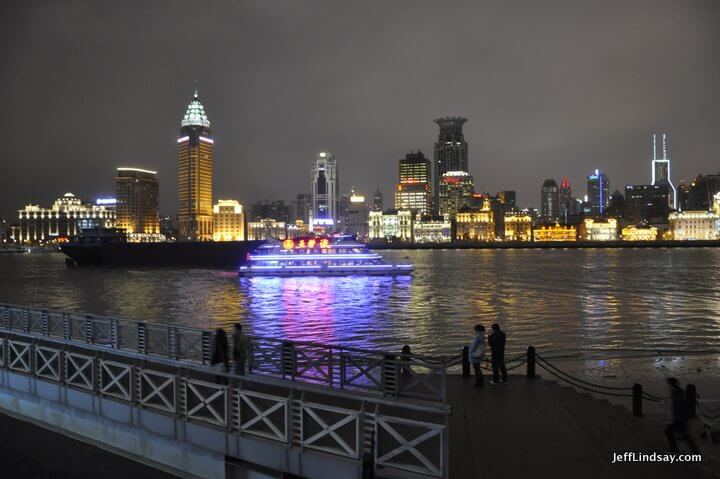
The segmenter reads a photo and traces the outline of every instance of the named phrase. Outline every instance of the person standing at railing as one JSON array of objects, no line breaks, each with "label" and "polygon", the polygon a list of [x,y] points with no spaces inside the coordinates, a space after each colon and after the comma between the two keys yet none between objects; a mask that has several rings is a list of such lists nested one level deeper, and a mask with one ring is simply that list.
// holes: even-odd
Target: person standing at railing
[{"label": "person standing at railing", "polygon": [[475,387],[481,387],[484,385],[484,381],[481,369],[481,362],[485,359],[486,349],[485,327],[481,325],[474,325],[474,331],[475,335],[469,348],[469,355],[470,361],[473,366],[476,376]]},{"label": "person standing at railing", "polygon": [[495,323],[492,326],[492,331],[488,338],[488,342],[491,349],[493,376],[491,384],[495,385],[499,384],[498,377],[500,372],[502,376],[502,382],[507,383],[508,378],[504,358],[506,339],[506,335],[500,328],[499,324]]},{"label": "person standing at railing", "polygon": [[[219,372],[228,373],[229,369],[228,344],[228,340],[226,332],[220,328],[215,331],[213,346],[211,353],[211,357],[210,364],[212,368]],[[227,382],[223,376],[216,376],[216,382],[221,383]]]},{"label": "person standing at railing", "polygon": [[686,441],[690,447],[693,453],[697,454],[699,452],[697,447],[688,431],[688,405],[685,396],[685,391],[680,387],[676,378],[671,377],[666,380],[670,387],[672,406],[672,423],[665,428],[665,433],[670,445],[672,452],[678,452],[676,435]]},{"label": "person standing at railing", "polygon": [[233,351],[234,373],[238,375],[245,375],[245,367],[250,347],[250,340],[248,336],[243,333],[242,326],[240,323],[235,323],[232,336],[233,340]]}]

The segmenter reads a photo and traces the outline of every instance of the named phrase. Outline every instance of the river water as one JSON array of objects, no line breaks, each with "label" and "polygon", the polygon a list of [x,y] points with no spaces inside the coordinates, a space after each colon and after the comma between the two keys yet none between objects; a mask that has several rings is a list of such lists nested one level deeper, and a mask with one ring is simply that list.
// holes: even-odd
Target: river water
[{"label": "river water", "polygon": [[500,323],[508,336],[509,356],[524,351],[529,344],[546,356],[574,358],[576,370],[615,379],[675,374],[690,380],[692,375],[720,383],[720,248],[669,248],[663,249],[473,250],[406,250],[381,252],[387,259],[411,261],[417,267],[413,277],[240,278],[232,271],[170,268],[156,269],[127,269],[103,267],[67,268],[62,254],[0,254],[0,302],[210,328],[242,321],[252,334],[398,351],[403,344],[411,344],[413,352],[454,356],[471,337],[473,324]]}]

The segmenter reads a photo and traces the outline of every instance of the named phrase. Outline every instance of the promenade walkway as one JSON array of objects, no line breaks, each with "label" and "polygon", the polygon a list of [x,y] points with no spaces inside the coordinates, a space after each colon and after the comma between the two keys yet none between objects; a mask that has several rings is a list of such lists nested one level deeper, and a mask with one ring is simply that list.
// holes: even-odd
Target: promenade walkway
[{"label": "promenade walkway", "polygon": [[493,386],[487,380],[483,388],[473,388],[474,378],[447,376],[448,401],[452,407],[450,419],[450,478],[522,478],[526,477],[549,478],[708,478],[720,476],[720,472],[709,464],[612,463],[614,453],[632,452],[643,453],[667,453],[668,449],[661,423],[633,416],[628,410],[541,378],[530,379],[514,374],[507,385]]}]

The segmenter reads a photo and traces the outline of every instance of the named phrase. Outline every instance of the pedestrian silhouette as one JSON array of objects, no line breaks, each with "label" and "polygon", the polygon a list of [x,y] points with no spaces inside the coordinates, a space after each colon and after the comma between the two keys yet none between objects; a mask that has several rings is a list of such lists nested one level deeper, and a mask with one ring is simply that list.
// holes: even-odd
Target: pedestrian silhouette
[{"label": "pedestrian silhouette", "polygon": [[506,384],[508,380],[504,357],[506,340],[506,335],[500,328],[499,324],[496,323],[492,325],[492,331],[488,338],[488,342],[491,349],[491,355],[493,374],[493,379],[490,384],[496,385],[499,384],[498,377],[500,371],[502,382]]},{"label": "pedestrian silhouette", "polygon": [[688,411],[688,406],[683,389],[680,387],[676,378],[671,377],[666,380],[670,388],[672,405],[672,421],[665,429],[665,433],[672,451],[678,452],[677,438],[680,438],[687,442],[693,453],[698,453],[698,449],[691,437],[688,431],[688,422],[689,418]]},{"label": "pedestrian silhouette", "polygon": [[481,369],[481,363],[485,358],[486,344],[485,331],[485,327],[481,325],[476,325],[474,328],[475,335],[469,348],[469,357],[474,369],[476,380],[474,386],[477,387],[481,387],[484,385],[484,381]]}]

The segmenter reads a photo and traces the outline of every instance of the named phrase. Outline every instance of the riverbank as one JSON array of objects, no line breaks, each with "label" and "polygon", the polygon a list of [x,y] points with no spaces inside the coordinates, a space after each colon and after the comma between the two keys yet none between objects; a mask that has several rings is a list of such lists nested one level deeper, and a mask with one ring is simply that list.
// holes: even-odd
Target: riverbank
[{"label": "riverbank", "polygon": [[460,241],[441,243],[376,242],[369,242],[368,247],[375,250],[406,249],[427,249],[431,250],[460,249],[572,249],[611,249],[644,248],[652,249],[661,248],[713,248],[720,247],[720,240],[696,240],[690,241],[670,240],[662,241],[564,241],[542,242],[511,242],[507,241],[499,242],[474,242]]}]

